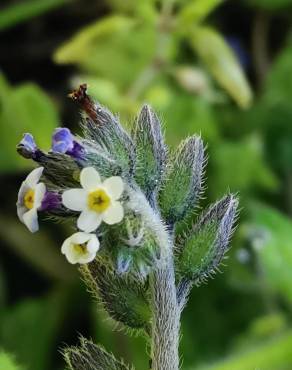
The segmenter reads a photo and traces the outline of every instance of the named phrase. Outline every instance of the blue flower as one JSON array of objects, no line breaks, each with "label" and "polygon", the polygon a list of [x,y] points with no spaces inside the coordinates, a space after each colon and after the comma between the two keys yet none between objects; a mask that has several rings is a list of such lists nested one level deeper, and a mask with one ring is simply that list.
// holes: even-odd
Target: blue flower
[{"label": "blue flower", "polygon": [[77,159],[79,159],[83,157],[84,151],[83,147],[78,142],[74,140],[74,137],[71,132],[68,128],[56,128],[53,134],[52,139],[52,151],[58,153],[68,154]]},{"label": "blue flower", "polygon": [[20,142],[17,147],[18,152],[24,157],[27,158],[32,158],[36,152],[38,148],[33,137],[30,133],[25,133],[23,136],[22,140]]},{"label": "blue flower", "polygon": [[73,136],[68,128],[56,128],[53,134],[52,139],[52,148],[53,152],[63,153],[67,153],[67,152],[72,150],[74,145],[73,142]]}]

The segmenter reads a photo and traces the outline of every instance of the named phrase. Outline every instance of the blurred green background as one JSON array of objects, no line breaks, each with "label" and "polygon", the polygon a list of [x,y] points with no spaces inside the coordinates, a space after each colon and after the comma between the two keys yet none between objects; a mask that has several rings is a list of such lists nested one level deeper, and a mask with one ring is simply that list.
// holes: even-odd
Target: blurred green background
[{"label": "blurred green background", "polygon": [[216,199],[229,189],[240,194],[241,204],[240,222],[234,237],[226,265],[215,279],[193,290],[190,301],[183,315],[181,344],[182,370],[292,370],[292,38],[292,0],[245,0],[239,1],[200,0],[0,0],[0,153],[1,203],[0,224],[1,246],[0,269],[0,370],[65,370],[61,352],[65,344],[77,344],[79,334],[90,337],[136,365],[137,370],[149,369],[143,339],[129,337],[119,330],[112,331],[113,326],[102,311],[98,311],[78,276],[76,269],[67,264],[60,252],[60,244],[70,231],[68,226],[42,223],[40,233],[32,236],[16,218],[15,203],[19,185],[33,164],[25,161],[16,154],[15,147],[24,132],[31,131],[42,148],[49,149],[51,133],[56,126],[65,125],[78,132],[79,111],[65,95],[81,82],[88,82],[90,94],[121,116],[122,121],[129,127],[142,103],[147,101],[157,110],[164,123],[168,143],[172,147],[188,134],[200,133],[208,147],[207,188],[202,207]]}]

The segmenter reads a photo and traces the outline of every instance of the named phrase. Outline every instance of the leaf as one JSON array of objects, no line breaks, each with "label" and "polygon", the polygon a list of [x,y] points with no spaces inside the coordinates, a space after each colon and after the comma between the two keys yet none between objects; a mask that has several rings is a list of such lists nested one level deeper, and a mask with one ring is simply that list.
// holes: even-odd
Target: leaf
[{"label": "leaf", "polygon": [[92,342],[81,337],[81,347],[69,347],[64,350],[64,357],[70,369],[71,370],[131,370],[129,366],[126,365],[121,361],[114,358],[113,354],[109,353],[100,345],[96,345]]},{"label": "leaf", "polygon": [[292,302],[292,287],[291,283],[292,279],[292,250],[291,246],[292,224],[291,220],[276,210],[268,206],[257,204],[251,210],[251,224],[248,224],[246,231],[254,248],[256,251],[266,279],[268,286],[280,293],[290,302]]},{"label": "leaf", "polygon": [[233,195],[228,195],[209,207],[199,218],[197,222],[181,239],[178,243],[178,250],[176,256],[176,269],[179,275],[183,279],[187,279],[192,280],[198,284],[203,281],[218,268],[227,250],[229,241],[232,233],[236,216],[238,201]]},{"label": "leaf", "polygon": [[129,31],[132,29],[134,22],[128,17],[117,15],[106,17],[84,28],[80,31],[68,42],[67,42],[56,50],[54,57],[55,62],[60,64],[75,63],[82,63],[90,56],[91,48],[97,45],[99,41],[113,35]]},{"label": "leaf", "polygon": [[166,163],[166,149],[159,119],[149,106],[145,105],[142,109],[139,116],[136,121],[133,135],[136,146],[136,153],[137,157],[136,162],[136,167],[135,178],[138,184],[145,192],[148,197],[159,187],[162,179]]},{"label": "leaf", "polygon": [[27,365],[27,370],[46,370],[51,368],[50,363],[52,353],[55,353],[55,343],[56,335],[63,320],[64,308],[64,304],[67,297],[65,290],[60,290],[43,299],[27,299],[3,312],[1,316],[2,321],[0,331],[1,344],[9,351],[13,351],[19,361]]},{"label": "leaf", "polygon": [[11,370],[23,370],[24,368],[19,366],[15,361],[13,357],[14,356],[9,355],[6,353],[0,350],[0,369]]},{"label": "leaf", "polygon": [[193,2],[188,2],[182,9],[178,15],[178,20],[181,27],[185,28],[189,26],[202,21],[220,4],[225,0],[197,0]]},{"label": "leaf", "polygon": [[213,76],[221,87],[223,87],[241,108],[247,108],[250,106],[252,99],[252,92],[240,65],[231,49],[220,34],[219,34],[213,29],[201,26],[196,26],[189,34],[189,42],[201,59],[206,65]]},{"label": "leaf", "polygon": [[190,210],[194,210],[198,199],[202,190],[202,179],[205,160],[203,143],[200,137],[192,136],[181,143],[180,147],[176,151],[168,160],[167,171],[162,189],[159,195],[159,202],[164,219],[171,224],[172,224],[182,219]]},{"label": "leaf", "polygon": [[136,279],[130,276],[117,274],[111,265],[111,263],[99,256],[96,260],[84,267],[82,266],[80,270],[84,278],[84,280],[92,293],[103,305],[110,317],[132,329],[143,329],[147,327],[150,319],[150,311],[147,296],[147,287],[145,282],[140,282]]},{"label": "leaf", "polygon": [[22,84],[14,88],[10,87],[1,74],[0,77],[0,126],[1,130],[0,145],[0,171],[12,172],[18,169],[31,167],[30,162],[20,157],[16,152],[15,148],[21,139],[24,132],[32,132],[38,145],[48,148],[51,143],[51,134],[53,130],[58,124],[59,119],[54,106],[47,96],[38,86],[31,83]]},{"label": "leaf", "polygon": [[290,123],[292,119],[292,110],[290,97],[292,86],[292,77],[290,72],[291,68],[292,48],[291,42],[288,42],[287,46],[281,51],[273,63],[271,67],[263,88],[263,93],[260,100],[251,112],[252,125],[260,125],[260,129],[264,136],[265,146],[266,147],[265,154],[269,162],[274,169],[286,177],[291,168],[292,146],[292,126]]},{"label": "leaf", "polygon": [[292,331],[287,331],[286,333],[273,337],[272,339],[251,348],[246,351],[241,351],[240,353],[232,354],[224,360],[209,366],[192,367],[190,370],[255,370],[253,369],[270,370],[280,369],[286,370],[290,369],[292,365],[292,354],[291,350],[292,342]]},{"label": "leaf", "polygon": [[119,15],[106,17],[80,31],[70,40],[58,49],[54,56],[55,62],[61,64],[76,63],[86,72],[93,75],[98,75],[109,80],[115,81],[115,84],[120,88],[127,88],[139,75],[152,60],[154,53],[157,34],[155,28],[152,23],[144,22],[137,22],[131,18]]},{"label": "leaf", "polygon": [[72,1],[73,0],[28,0],[19,2],[1,9],[0,16],[0,31],[7,29],[16,25],[24,22],[32,18],[64,5]]},{"label": "leaf", "polygon": [[[230,142],[226,141],[215,147],[213,152],[211,155],[213,170],[209,178],[210,187],[216,196],[224,191],[228,186],[233,191],[247,192],[259,188],[268,189],[272,190],[277,188],[278,182],[274,174],[265,162],[261,139],[257,136],[249,136],[237,142]],[[232,163],[236,163],[236,165],[232,165]]]}]

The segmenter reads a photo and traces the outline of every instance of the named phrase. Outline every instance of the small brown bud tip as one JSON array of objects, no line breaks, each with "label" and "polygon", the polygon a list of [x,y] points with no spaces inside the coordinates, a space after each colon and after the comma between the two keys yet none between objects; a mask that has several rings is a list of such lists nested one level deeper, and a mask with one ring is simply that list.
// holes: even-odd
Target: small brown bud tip
[{"label": "small brown bud tip", "polygon": [[80,85],[78,89],[74,90],[72,93],[68,94],[68,98],[69,97],[80,106],[83,111],[94,121],[97,121],[97,117],[95,105],[93,101],[91,99],[87,94],[87,84],[85,83]]},{"label": "small brown bud tip", "polygon": [[69,94],[68,95],[71,99],[77,102],[81,103],[88,98],[87,93],[87,84],[85,83],[83,84],[81,84],[78,89],[75,90]]}]

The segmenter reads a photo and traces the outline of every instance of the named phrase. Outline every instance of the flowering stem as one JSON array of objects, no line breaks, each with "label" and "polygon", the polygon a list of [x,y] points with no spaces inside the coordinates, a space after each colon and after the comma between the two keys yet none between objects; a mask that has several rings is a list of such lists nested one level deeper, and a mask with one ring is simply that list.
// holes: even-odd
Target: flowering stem
[{"label": "flowering stem", "polygon": [[179,331],[180,311],[177,302],[174,269],[173,260],[172,255],[168,257],[168,261],[154,272],[151,277],[152,303],[152,341],[151,348],[152,370],[178,370],[179,366],[179,356],[178,352],[179,340]]}]

